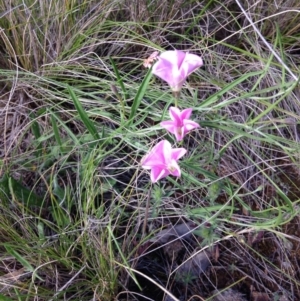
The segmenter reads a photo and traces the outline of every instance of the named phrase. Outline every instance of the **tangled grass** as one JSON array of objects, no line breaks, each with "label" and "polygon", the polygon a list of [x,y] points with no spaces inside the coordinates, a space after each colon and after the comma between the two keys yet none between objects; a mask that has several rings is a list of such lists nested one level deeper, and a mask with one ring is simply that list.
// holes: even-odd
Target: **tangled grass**
[{"label": "tangled grass", "polygon": [[[256,300],[300,300],[299,247],[299,200],[300,196],[299,141],[299,37],[300,9],[298,1],[200,1],[189,0],[156,1],[136,0],[35,1],[0,0],[0,108],[1,147],[0,168],[0,299],[9,300]],[[192,75],[183,89],[179,103],[181,108],[193,107],[193,119],[202,126],[188,135],[183,143],[190,151],[181,163],[182,177],[178,179],[169,177],[155,186],[150,183],[148,174],[140,168],[140,159],[162,136],[175,143],[157,124],[167,118],[167,110],[173,99],[168,87],[141,67],[143,60],[155,50],[160,50],[181,49],[203,56],[205,67]]]}]

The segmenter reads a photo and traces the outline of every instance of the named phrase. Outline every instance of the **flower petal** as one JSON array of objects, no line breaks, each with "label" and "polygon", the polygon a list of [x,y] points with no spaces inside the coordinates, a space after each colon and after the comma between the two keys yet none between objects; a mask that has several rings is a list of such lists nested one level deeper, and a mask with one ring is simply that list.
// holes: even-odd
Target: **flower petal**
[{"label": "flower petal", "polygon": [[180,110],[176,107],[170,107],[169,112],[169,114],[171,118],[174,122],[174,125],[178,127],[178,126],[182,126],[183,124]]},{"label": "flower petal", "polygon": [[177,60],[177,65],[179,70],[180,70],[186,59],[187,52],[182,51],[178,50],[176,50],[174,51],[178,59]]},{"label": "flower petal", "polygon": [[183,127],[184,131],[184,135],[188,132],[194,129],[199,127],[199,124],[193,121],[189,120],[184,120],[184,125]]},{"label": "flower petal", "polygon": [[150,178],[152,183],[155,183],[161,179],[169,175],[171,173],[166,169],[157,167],[153,167],[151,171],[151,173]]},{"label": "flower petal", "polygon": [[180,114],[181,120],[188,119],[190,118],[192,112],[192,108],[189,108],[182,110]]},{"label": "flower petal", "polygon": [[175,127],[175,132],[174,134],[177,141],[181,141],[184,137],[184,131],[183,127],[177,127],[176,129]]},{"label": "flower petal", "polygon": [[173,67],[172,63],[167,60],[163,58],[159,57],[158,61],[153,65],[152,69],[152,73],[154,74],[168,83],[170,86],[174,84],[174,80],[173,75],[171,71]]},{"label": "flower petal", "polygon": [[161,126],[171,133],[175,135],[176,129],[176,127],[174,125],[174,121],[170,121],[171,120],[167,121],[163,121],[160,123],[160,127]]},{"label": "flower petal", "polygon": [[179,177],[181,176],[181,172],[180,168],[178,164],[175,160],[172,160],[171,164],[169,168],[169,170],[170,174],[174,176]]},{"label": "flower petal", "polygon": [[163,178],[171,174],[175,176],[180,176],[181,174],[179,166],[177,162],[179,158],[181,158],[187,151],[183,148],[178,148],[172,149],[170,142],[166,140],[162,140],[156,145],[153,148],[148,155],[145,156],[142,160],[142,167],[146,169],[151,169],[151,181],[154,183]]},{"label": "flower petal", "polygon": [[179,68],[184,61],[187,53],[179,50],[171,50],[163,52],[162,52],[159,57],[164,59],[168,61],[173,65],[177,66],[179,70]]},{"label": "flower petal", "polygon": [[178,50],[174,50],[172,51],[166,51],[160,54],[157,62],[153,65],[152,72],[157,76],[166,81],[171,87],[173,91],[180,91],[181,88],[188,75],[194,71],[199,67],[203,65],[203,61],[199,56]]},{"label": "flower petal", "polygon": [[176,149],[172,149],[172,153],[171,156],[172,160],[176,160],[177,161],[186,154],[187,150],[184,148],[174,148]]},{"label": "flower petal", "polygon": [[187,76],[191,74],[193,72],[198,68],[202,66],[203,65],[203,61],[202,58],[197,55],[192,54],[188,53],[187,53],[185,57],[184,63],[187,67],[188,71]]},{"label": "flower petal", "polygon": [[141,163],[143,168],[147,169],[151,169],[153,165],[154,166],[161,165],[165,163],[165,159],[163,151],[164,145],[164,140],[155,145],[148,155],[144,156]]},{"label": "flower petal", "polygon": [[165,161],[166,164],[168,162],[168,158],[170,157],[172,152],[172,148],[170,142],[166,140],[161,141],[163,142],[163,148],[162,150]]}]

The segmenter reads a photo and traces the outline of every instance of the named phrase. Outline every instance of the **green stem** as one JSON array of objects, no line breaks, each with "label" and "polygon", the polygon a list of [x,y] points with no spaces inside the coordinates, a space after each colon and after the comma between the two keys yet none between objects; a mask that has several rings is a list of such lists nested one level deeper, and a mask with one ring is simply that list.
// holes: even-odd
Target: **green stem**
[{"label": "green stem", "polygon": [[175,107],[178,107],[178,102],[180,94],[180,91],[173,91],[173,96],[175,100],[174,103],[175,103]]}]

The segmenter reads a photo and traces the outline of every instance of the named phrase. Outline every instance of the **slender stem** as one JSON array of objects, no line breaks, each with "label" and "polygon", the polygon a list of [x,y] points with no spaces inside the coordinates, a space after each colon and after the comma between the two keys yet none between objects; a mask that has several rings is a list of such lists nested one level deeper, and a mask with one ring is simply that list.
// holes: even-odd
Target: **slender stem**
[{"label": "slender stem", "polygon": [[177,109],[178,105],[178,100],[175,96],[175,106]]},{"label": "slender stem", "polygon": [[180,91],[173,91],[173,96],[175,100],[174,99],[175,107],[178,107],[178,102],[180,94]]},{"label": "slender stem", "polygon": [[148,193],[148,197],[146,201],[145,215],[144,219],[143,230],[143,236],[147,235],[146,234],[146,231],[148,219],[149,209],[151,197],[151,193],[152,185],[151,186],[149,189]]}]

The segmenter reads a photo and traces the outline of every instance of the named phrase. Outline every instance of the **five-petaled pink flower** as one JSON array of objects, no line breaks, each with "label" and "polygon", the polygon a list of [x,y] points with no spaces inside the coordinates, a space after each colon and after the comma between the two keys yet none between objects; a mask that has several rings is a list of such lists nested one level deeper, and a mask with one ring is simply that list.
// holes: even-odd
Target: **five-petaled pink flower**
[{"label": "five-petaled pink flower", "polygon": [[163,178],[169,176],[167,175],[172,175],[177,177],[181,177],[181,171],[179,166],[177,162],[182,156],[184,156],[187,150],[183,148],[176,148],[172,149],[171,144],[167,140],[163,140],[156,144],[150,152],[150,153],[142,158],[141,164],[143,168],[147,169],[151,169],[151,181],[154,183]]},{"label": "five-petaled pink flower", "polygon": [[168,83],[173,91],[176,92],[180,91],[183,84],[188,76],[198,68],[203,65],[203,60],[199,56],[178,50],[171,51],[166,51],[159,55],[157,62],[153,66],[152,73],[159,77]]},{"label": "five-petaled pink flower", "polygon": [[181,141],[186,134],[190,131],[194,129],[199,127],[199,124],[189,119],[192,112],[192,108],[185,109],[182,111],[175,107],[170,107],[169,112],[169,114],[172,120],[166,121],[161,122],[160,125],[168,131],[175,135],[177,141]]}]

